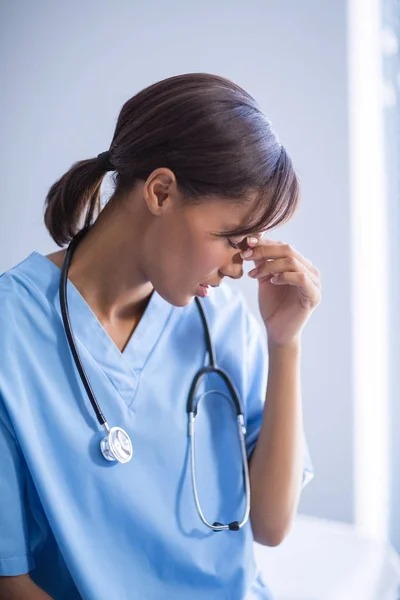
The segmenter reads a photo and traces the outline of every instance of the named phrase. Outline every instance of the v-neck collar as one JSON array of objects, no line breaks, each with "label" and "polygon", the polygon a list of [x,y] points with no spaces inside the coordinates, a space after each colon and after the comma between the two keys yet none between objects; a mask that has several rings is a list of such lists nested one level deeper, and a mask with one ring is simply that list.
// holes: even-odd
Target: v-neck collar
[{"label": "v-neck collar", "polygon": [[[122,396],[129,395],[126,399],[129,403],[132,399],[132,378],[137,380],[140,373],[157,342],[161,336],[174,307],[166,301],[154,290],[143,314],[136,328],[133,332],[122,353],[106,331],[87,302],[72,282],[68,278],[67,283],[67,296],[71,325],[74,336],[80,340],[94,359],[112,381]],[[28,274],[44,292],[51,303],[52,301],[62,321],[59,293],[59,285],[61,270],[50,259],[35,250],[28,258],[28,262],[32,267]]]}]

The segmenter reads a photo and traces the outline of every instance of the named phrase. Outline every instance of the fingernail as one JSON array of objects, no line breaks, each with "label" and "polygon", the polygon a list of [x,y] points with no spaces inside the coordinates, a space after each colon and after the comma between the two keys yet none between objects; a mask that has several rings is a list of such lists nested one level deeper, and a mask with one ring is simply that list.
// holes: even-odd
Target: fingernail
[{"label": "fingernail", "polygon": [[257,267],[256,269],[254,269],[247,274],[251,277],[255,277],[257,274],[259,270]]},{"label": "fingernail", "polygon": [[253,251],[252,249],[248,249],[240,253],[240,256],[243,258],[247,258],[253,255]]},{"label": "fingernail", "polygon": [[247,240],[248,244],[258,244],[259,240],[258,238],[254,237],[248,237]]}]

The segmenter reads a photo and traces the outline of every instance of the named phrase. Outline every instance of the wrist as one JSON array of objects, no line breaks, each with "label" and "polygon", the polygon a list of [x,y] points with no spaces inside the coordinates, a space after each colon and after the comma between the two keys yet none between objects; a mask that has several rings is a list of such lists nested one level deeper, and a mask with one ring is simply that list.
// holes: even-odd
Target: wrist
[{"label": "wrist", "polygon": [[301,337],[297,337],[283,342],[279,342],[275,340],[268,338],[268,348],[269,352],[279,351],[292,352],[299,352],[301,348]]}]

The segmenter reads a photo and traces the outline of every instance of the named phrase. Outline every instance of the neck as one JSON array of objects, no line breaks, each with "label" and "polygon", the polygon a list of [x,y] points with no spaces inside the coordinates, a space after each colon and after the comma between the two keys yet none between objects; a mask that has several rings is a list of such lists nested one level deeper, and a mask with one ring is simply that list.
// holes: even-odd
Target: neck
[{"label": "neck", "polygon": [[135,219],[133,214],[128,214],[123,202],[114,202],[110,201],[78,246],[73,257],[68,274],[69,278],[100,319],[106,320],[111,323],[134,318],[143,313],[153,291],[153,286],[146,278],[141,268],[140,229],[140,219]]}]

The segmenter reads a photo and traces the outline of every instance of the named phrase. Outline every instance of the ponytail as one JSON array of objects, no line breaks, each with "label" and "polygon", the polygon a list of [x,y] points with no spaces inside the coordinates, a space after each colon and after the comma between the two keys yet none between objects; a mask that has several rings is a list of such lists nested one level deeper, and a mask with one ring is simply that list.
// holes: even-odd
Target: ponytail
[{"label": "ponytail", "polygon": [[140,181],[144,182],[157,167],[169,168],[175,175],[178,188],[187,203],[224,199],[228,205],[233,202],[253,203],[251,221],[237,228],[231,235],[242,235],[275,227],[289,219],[299,203],[299,182],[291,160],[279,141],[270,123],[255,101],[245,90],[226,78],[206,73],[192,73],[172,77],[150,85],[125,102],[118,117],[109,152],[102,153],[96,158],[79,161],[51,187],[46,199],[45,224],[55,242],[60,246],[69,243],[82,227],[91,224],[100,211],[100,186],[107,170],[114,170],[114,198],[122,198]]},{"label": "ponytail", "polygon": [[106,152],[101,154],[96,158],[78,161],[57,181],[51,187],[46,197],[44,218],[45,224],[51,236],[60,247],[68,243],[81,228],[81,219],[85,212],[84,226],[91,224],[97,209],[96,218],[101,209],[100,202],[100,188],[106,171],[114,169],[109,160],[109,154]]}]

